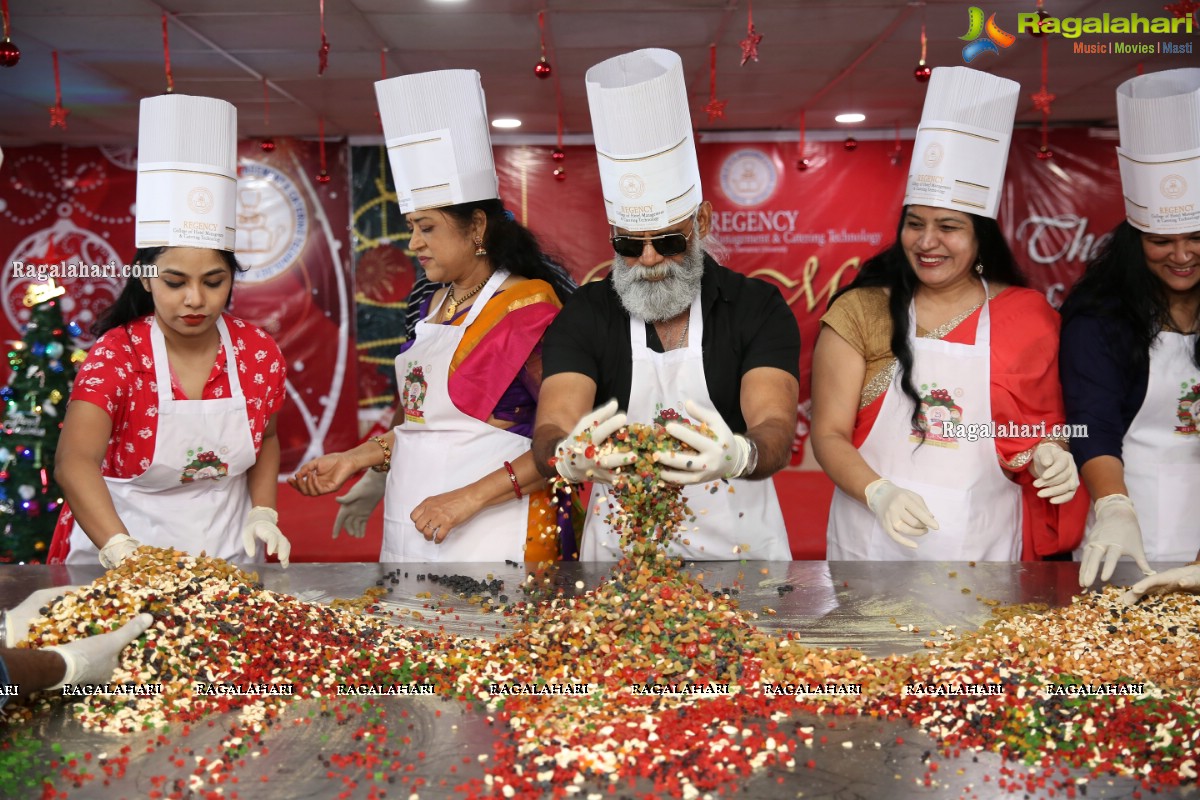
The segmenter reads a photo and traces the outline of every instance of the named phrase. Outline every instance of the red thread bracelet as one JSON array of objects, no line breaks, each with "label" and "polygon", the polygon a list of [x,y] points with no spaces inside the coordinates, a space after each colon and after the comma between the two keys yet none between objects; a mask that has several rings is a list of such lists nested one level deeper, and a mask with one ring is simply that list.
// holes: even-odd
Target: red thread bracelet
[{"label": "red thread bracelet", "polygon": [[522,499],[523,495],[521,491],[520,486],[512,466],[510,462],[505,461],[504,466],[507,472],[515,494],[518,500]]}]

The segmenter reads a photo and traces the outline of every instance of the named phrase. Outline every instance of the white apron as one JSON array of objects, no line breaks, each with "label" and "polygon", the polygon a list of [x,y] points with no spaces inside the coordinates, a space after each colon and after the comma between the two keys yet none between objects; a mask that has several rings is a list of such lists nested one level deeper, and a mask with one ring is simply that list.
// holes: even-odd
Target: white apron
[{"label": "white apron", "polygon": [[[782,514],[772,480],[753,481],[731,478],[728,483],[716,481],[717,492],[710,492],[713,483],[687,487],[683,493],[696,520],[689,523],[668,551],[687,560],[723,560],[742,559],[791,561],[791,554]],[[686,347],[657,354],[646,345],[645,321],[631,317],[632,378],[627,422],[650,424],[667,408],[685,417],[684,401],[690,399],[708,410],[714,409],[706,383],[702,358],[703,322],[699,296],[691,304],[688,327],[689,339]],[[584,529],[581,561],[609,561],[621,558],[618,534],[603,520],[616,503],[607,484],[594,483]],[[750,544],[750,551],[734,550],[740,544]]]},{"label": "white apron", "polygon": [[918,437],[912,435],[911,403],[901,390],[899,369],[884,398],[879,415],[858,452],[878,475],[920,495],[940,527],[917,539],[917,550],[900,545],[884,532],[874,513],[839,489],[834,492],[827,535],[828,560],[946,560],[1016,561],[1020,556],[1022,541],[1021,488],[1003,474],[992,439],[980,438],[974,442],[944,435],[941,423],[991,423],[990,338],[989,302],[984,300],[973,345],[916,337],[915,305],[909,309],[909,341],[914,361],[913,382],[922,396],[930,431],[923,446],[917,447]]},{"label": "white apron", "polygon": [[[216,322],[225,356],[231,397],[202,400],[174,400],[165,340],[156,319],[151,321],[150,333],[158,398],[156,442],[149,469],[136,478],[104,478],[118,514],[131,537],[146,545],[182,550],[192,555],[206,554],[242,564],[249,563],[242,544],[242,530],[251,505],[246,474],[257,459],[235,353],[223,316]],[[70,550],[65,563],[95,563],[99,552],[76,521],[70,537]],[[254,562],[264,561],[261,547]]]},{"label": "white apron", "polygon": [[[1145,399],[1124,437],[1122,447],[1125,483],[1137,514],[1147,560],[1151,562],[1189,562],[1195,559],[1200,548],[1200,442],[1200,400],[1192,389],[1200,383],[1200,372],[1191,358],[1197,335],[1160,332],[1150,352],[1149,377]],[[1094,523],[1094,515],[1089,513],[1087,529],[1089,535]]]},{"label": "white apron", "polygon": [[529,451],[531,440],[464,414],[453,404],[447,389],[451,361],[467,330],[509,274],[499,269],[489,278],[460,326],[438,324],[425,319],[417,324],[415,344],[395,360],[406,420],[395,429],[394,457],[388,474],[384,510],[384,534],[380,562],[434,562],[523,561],[527,535],[528,495],[486,508],[462,525],[453,529],[441,544],[426,540],[410,518],[413,509],[428,498],[471,484]]}]

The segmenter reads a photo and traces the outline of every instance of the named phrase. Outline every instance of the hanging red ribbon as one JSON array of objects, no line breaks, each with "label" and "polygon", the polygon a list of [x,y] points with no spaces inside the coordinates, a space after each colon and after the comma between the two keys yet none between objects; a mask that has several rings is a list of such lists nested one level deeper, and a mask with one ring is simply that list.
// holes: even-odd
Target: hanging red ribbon
[{"label": "hanging red ribbon", "polygon": [[58,55],[56,49],[52,54],[53,68],[55,84],[56,101],[54,106],[49,109],[50,117],[50,127],[60,127],[64,130],[68,129],[66,119],[70,111],[62,106],[62,99]]},{"label": "hanging red ribbon", "polygon": [[168,14],[164,11],[162,15],[162,32],[164,55],[165,71],[167,86],[167,93],[173,93],[174,89],[174,85],[170,57],[168,26]]},{"label": "hanging red ribbon", "polygon": [[919,83],[926,83],[930,79],[932,71],[927,64],[927,35],[925,13],[925,7],[922,2],[921,7],[920,50],[920,57],[917,65],[913,71],[914,79]]},{"label": "hanging red ribbon", "polygon": [[324,184],[330,182],[331,178],[327,170],[327,166],[325,140],[325,125],[323,116],[319,116],[319,158],[320,170],[316,178],[318,182]]},{"label": "hanging red ribbon", "polygon": [[553,71],[546,54],[544,10],[539,10],[538,15],[539,37],[540,57],[534,67],[534,73],[537,78],[543,80],[551,76]]},{"label": "hanging red ribbon", "polygon": [[318,75],[322,77],[328,66],[328,59],[330,48],[326,35],[325,26],[325,7],[324,0],[319,0],[321,44],[318,52],[319,60]]},{"label": "hanging red ribbon", "polygon": [[801,171],[809,169],[810,161],[805,157],[806,149],[806,110],[801,110],[800,114],[799,137],[799,157],[796,163],[796,168]]},{"label": "hanging red ribbon", "polygon": [[717,60],[716,51],[716,43],[710,44],[710,99],[704,110],[708,117],[709,122],[724,118],[724,111],[727,101],[717,100],[716,87],[716,64]]},{"label": "hanging red ribbon", "polygon": [[267,79],[264,77],[262,81],[264,105],[264,126],[268,133],[270,128],[269,105],[269,89]]},{"label": "hanging red ribbon", "polygon": [[6,42],[10,37],[10,30],[9,7],[8,0],[0,0],[0,15],[2,15],[3,27],[3,37]]},{"label": "hanging red ribbon", "polygon": [[1041,146],[1037,155],[1039,159],[1048,159],[1052,157],[1052,153],[1049,148],[1048,141],[1048,121],[1051,111],[1051,106],[1056,96],[1048,91],[1048,38],[1042,38],[1041,67],[1041,86],[1038,92],[1032,95],[1033,105],[1042,112],[1041,135]]}]

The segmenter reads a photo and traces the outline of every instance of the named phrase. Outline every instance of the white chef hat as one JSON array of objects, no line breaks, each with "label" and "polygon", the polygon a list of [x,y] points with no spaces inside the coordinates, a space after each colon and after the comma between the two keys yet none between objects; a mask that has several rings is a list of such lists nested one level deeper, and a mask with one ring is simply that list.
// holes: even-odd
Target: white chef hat
[{"label": "white chef hat", "polygon": [[938,67],[932,72],[915,141],[904,203],[952,209],[995,219],[997,215],[1020,88],[1017,82],[965,67]]},{"label": "white chef hat", "polygon": [[611,58],[588,69],[585,78],[606,213],[611,224],[634,232],[662,229],[688,218],[702,201],[701,181],[681,60],[677,53],[662,49],[645,49]]},{"label": "white chef hat", "polygon": [[1120,144],[1117,149],[1127,219],[1136,228],[1150,233],[1171,234],[1200,231],[1200,68],[1182,68],[1139,76],[1122,83],[1116,90]]},{"label": "white chef hat", "polygon": [[486,106],[479,73],[473,70],[442,70],[401,76],[376,82],[375,89],[400,208],[403,213],[461,203],[500,198],[488,126]]},{"label": "white chef hat", "polygon": [[236,237],[237,109],[227,101],[206,97],[168,94],[143,99],[140,105],[135,239],[137,247],[188,246],[234,251]]}]

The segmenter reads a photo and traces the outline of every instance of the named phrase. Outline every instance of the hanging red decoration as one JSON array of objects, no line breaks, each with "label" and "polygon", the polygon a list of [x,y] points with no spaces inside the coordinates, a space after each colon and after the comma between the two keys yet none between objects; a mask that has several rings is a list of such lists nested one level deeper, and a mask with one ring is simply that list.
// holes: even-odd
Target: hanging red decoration
[{"label": "hanging red decoration", "polygon": [[261,140],[259,145],[261,150],[266,153],[272,152],[277,148],[269,133],[270,126],[269,107],[269,90],[267,80],[264,76],[262,83],[263,83],[264,112],[264,127],[269,134]]},{"label": "hanging red decoration", "polygon": [[319,0],[320,29],[321,39],[321,44],[318,53],[319,60],[318,71],[318,76],[323,76],[328,66],[328,58],[330,50],[330,46],[327,39],[325,27],[325,5],[324,0]]},{"label": "hanging red decoration", "polygon": [[566,172],[565,167],[559,166],[554,170],[553,174],[556,180],[561,181],[565,181],[566,177]]},{"label": "hanging red decoration", "polygon": [[327,170],[327,166],[325,140],[325,126],[323,116],[319,116],[319,157],[320,171],[316,177],[317,183],[326,184],[330,182],[331,178]]},{"label": "hanging red decoration", "polygon": [[725,107],[728,101],[718,100],[716,92],[716,44],[710,44],[710,99],[704,109],[708,117],[710,123],[718,119],[723,119],[725,115]]},{"label": "hanging red decoration", "polygon": [[1053,154],[1048,145],[1049,127],[1048,122],[1051,111],[1051,106],[1056,96],[1048,91],[1048,50],[1049,40],[1043,36],[1041,43],[1041,88],[1031,96],[1034,106],[1042,113],[1041,132],[1041,146],[1037,155],[1038,159],[1045,160],[1052,158]]},{"label": "hanging red decoration", "polygon": [[748,21],[747,34],[746,38],[740,41],[741,51],[742,49],[741,66],[745,66],[748,61],[752,60],[758,62],[758,46],[764,37],[756,32],[753,22],[752,7],[752,0],[748,1]]},{"label": "hanging red decoration", "polygon": [[846,151],[851,152],[857,149],[858,145],[858,141],[852,136],[848,136],[843,143],[843,147]]},{"label": "hanging red decoration", "polygon": [[62,106],[62,99],[58,55],[56,49],[52,54],[53,68],[55,84],[56,101],[54,106],[49,108],[50,118],[50,127],[60,127],[65,131],[67,128],[67,115],[71,112]]},{"label": "hanging red decoration", "polygon": [[931,76],[932,70],[927,63],[927,36],[925,16],[925,7],[923,2],[921,5],[921,21],[920,40],[921,48],[919,61],[913,72],[914,78],[918,83],[927,83]]},{"label": "hanging red decoration", "polygon": [[538,14],[540,57],[534,68],[534,74],[539,79],[544,80],[550,77],[552,73],[552,68],[546,57],[545,32],[544,11],[539,11]]},{"label": "hanging red decoration", "polygon": [[1037,0],[1036,10],[1037,20],[1037,24],[1033,26],[1033,30],[1029,31],[1030,35],[1036,38],[1042,38],[1046,34],[1040,30],[1040,24],[1051,16],[1043,10],[1043,4],[1044,0]]},{"label": "hanging red decoration", "polygon": [[174,89],[173,75],[171,65],[170,56],[168,26],[168,14],[164,11],[161,18],[164,56],[164,65],[166,81],[166,93],[173,93]]},{"label": "hanging red decoration", "polygon": [[2,15],[3,29],[3,40],[0,44],[0,67],[14,67],[20,60],[21,53],[16,44],[11,41],[10,34],[10,26],[8,0],[0,0],[0,15]]},{"label": "hanging red decoration", "polygon": [[1162,6],[1165,10],[1170,12],[1177,18],[1183,18],[1195,15],[1200,8],[1200,2],[1195,2],[1195,0],[1179,0],[1179,2]]},{"label": "hanging red decoration", "polygon": [[553,149],[551,154],[552,160],[557,162],[565,159],[565,151],[561,147],[557,147]]},{"label": "hanging red decoration", "polygon": [[900,137],[900,126],[898,120],[894,122],[894,129],[895,133],[894,146],[890,154],[890,160],[893,166],[899,166],[902,153],[902,149]]},{"label": "hanging red decoration", "polygon": [[807,171],[811,165],[810,159],[806,158],[806,111],[802,109],[800,119],[800,127],[799,131],[800,135],[799,144],[799,157],[796,163],[796,169],[800,171]]}]

